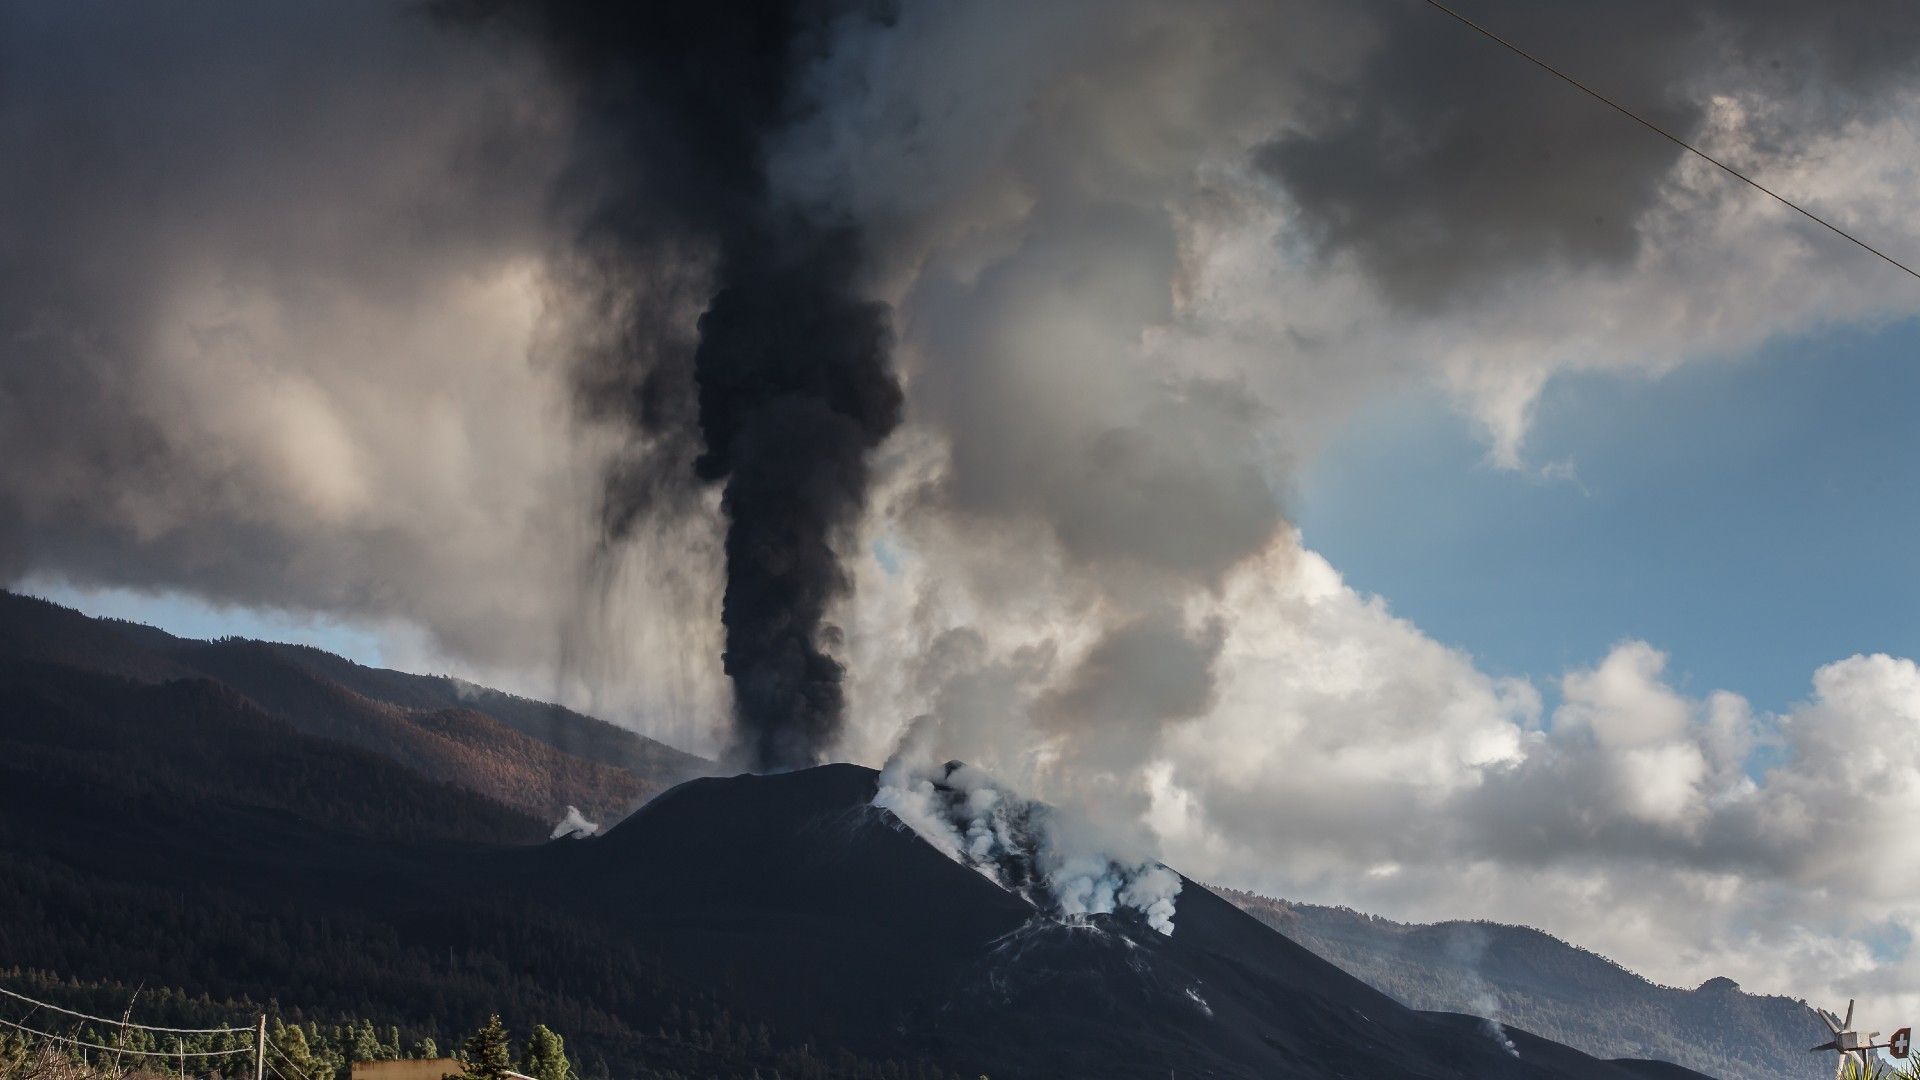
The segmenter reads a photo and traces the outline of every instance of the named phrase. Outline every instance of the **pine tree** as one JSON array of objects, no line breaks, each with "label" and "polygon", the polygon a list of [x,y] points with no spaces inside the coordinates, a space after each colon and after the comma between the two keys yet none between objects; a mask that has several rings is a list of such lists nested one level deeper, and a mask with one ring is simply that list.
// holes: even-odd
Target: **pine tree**
[{"label": "pine tree", "polygon": [[459,1056],[463,1066],[464,1075],[471,1080],[506,1080],[507,1074],[513,1070],[507,1033],[497,1014],[491,1016],[486,1024],[464,1042]]},{"label": "pine tree", "polygon": [[562,1037],[542,1024],[536,1024],[530,1034],[520,1062],[520,1072],[537,1080],[575,1080],[575,1073],[567,1058]]},{"label": "pine tree", "polygon": [[350,1038],[352,1058],[357,1061],[369,1061],[380,1060],[383,1056],[381,1044],[370,1020],[363,1020],[357,1028],[351,1029]]},{"label": "pine tree", "polygon": [[436,1042],[432,1037],[423,1037],[414,1044],[412,1056],[417,1059],[426,1060],[436,1059],[441,1055]]},{"label": "pine tree", "polygon": [[269,1033],[269,1044],[276,1048],[300,1077],[312,1077],[316,1071],[314,1057],[306,1034],[298,1025],[282,1026],[276,1019],[275,1030]]}]

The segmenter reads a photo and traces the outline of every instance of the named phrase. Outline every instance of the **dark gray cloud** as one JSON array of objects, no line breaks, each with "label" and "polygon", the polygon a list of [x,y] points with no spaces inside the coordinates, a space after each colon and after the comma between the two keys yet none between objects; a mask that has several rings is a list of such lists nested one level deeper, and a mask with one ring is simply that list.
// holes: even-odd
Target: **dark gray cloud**
[{"label": "dark gray cloud", "polygon": [[[0,342],[0,571],[138,588],[182,588],[219,601],[419,621],[450,650],[490,661],[545,647],[555,613],[529,599],[555,583],[525,546],[542,517],[564,505],[565,433],[541,408],[540,378],[526,355],[539,287],[529,263],[547,245],[544,199],[553,147],[552,105],[524,56],[453,39],[405,4],[327,1],[264,5],[8,4],[0,13]],[[499,577],[492,595],[473,589],[473,575]]]},{"label": "dark gray cloud", "polygon": [[1117,755],[1120,764],[1131,763],[1140,743],[1157,734],[1159,725],[1203,716],[1215,702],[1214,668],[1224,641],[1225,625],[1216,619],[1191,632],[1177,612],[1165,609],[1147,613],[1110,628],[1083,656],[1061,685],[1040,704],[1045,724],[1057,731],[1072,731],[1093,748],[1110,749],[1123,745],[1126,749]]},{"label": "dark gray cloud", "polygon": [[1175,227],[1163,207],[1117,205],[1067,206],[1036,206],[1019,247],[968,281],[929,272],[908,302],[925,364],[914,382],[916,415],[948,432],[952,453],[938,493],[948,512],[987,523],[1040,520],[1074,562],[1120,576],[1140,569],[1185,581],[1209,581],[1262,546],[1282,527],[1281,513],[1254,433],[1263,416],[1259,406],[1239,385],[1156,368],[1142,354],[1142,336],[1173,321],[1178,261]]},{"label": "dark gray cloud", "polygon": [[[1289,192],[1323,251],[1352,254],[1395,300],[1427,308],[1545,266],[1628,265],[1641,249],[1643,220],[1683,151],[1423,3],[1370,3],[1377,43],[1350,77],[1328,81],[1294,126],[1259,151],[1258,162]],[[1920,15],[1912,6],[1870,0],[1818,5],[1772,2],[1665,3],[1647,0],[1616,4],[1485,0],[1458,5],[1464,14],[1685,139],[1699,137],[1713,96],[1761,93],[1774,114],[1752,118],[1754,145],[1735,159],[1764,174],[1768,157],[1858,117],[1890,80],[1912,77],[1920,46]]]}]

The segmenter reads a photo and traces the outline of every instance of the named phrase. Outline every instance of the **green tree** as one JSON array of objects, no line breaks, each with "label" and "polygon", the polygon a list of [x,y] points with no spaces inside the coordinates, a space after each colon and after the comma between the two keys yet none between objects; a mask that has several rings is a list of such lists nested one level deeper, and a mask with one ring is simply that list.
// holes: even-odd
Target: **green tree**
[{"label": "green tree", "polygon": [[0,1076],[23,1076],[30,1056],[26,1036],[6,1032],[0,1034]]},{"label": "green tree", "polygon": [[563,1038],[542,1024],[536,1024],[529,1036],[520,1063],[520,1072],[537,1080],[575,1080],[575,1073],[566,1055]]},{"label": "green tree", "polygon": [[370,1061],[381,1060],[384,1056],[382,1046],[370,1020],[363,1019],[358,1027],[351,1029],[351,1049],[353,1061]]},{"label": "green tree", "polygon": [[430,1037],[422,1037],[413,1047],[412,1056],[417,1059],[426,1060],[438,1058],[440,1054],[436,1041]]},{"label": "green tree", "polygon": [[312,1077],[316,1071],[316,1065],[307,1035],[298,1025],[283,1026],[277,1019],[267,1041],[275,1047],[301,1078]]},{"label": "green tree", "polygon": [[459,1057],[463,1066],[464,1075],[472,1080],[505,1080],[512,1067],[507,1031],[501,1023],[499,1015],[491,1015],[486,1024],[464,1041]]}]

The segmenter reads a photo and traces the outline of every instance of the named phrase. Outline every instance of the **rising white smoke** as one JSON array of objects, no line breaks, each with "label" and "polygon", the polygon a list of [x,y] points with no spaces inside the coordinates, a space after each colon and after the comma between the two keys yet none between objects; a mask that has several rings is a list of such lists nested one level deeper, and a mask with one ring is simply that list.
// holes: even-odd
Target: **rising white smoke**
[{"label": "rising white smoke", "polygon": [[1466,988],[1470,995],[1469,1009],[1482,1018],[1482,1031],[1513,1057],[1519,1057],[1519,1051],[1497,1019],[1502,1013],[1502,1007],[1494,988],[1481,974],[1480,967],[1489,944],[1489,938],[1485,929],[1477,925],[1464,928],[1464,932],[1448,941],[1447,951],[1466,971]]},{"label": "rising white smoke", "polygon": [[600,828],[599,823],[588,820],[576,806],[568,805],[564,817],[556,824],[549,838],[555,840],[565,837],[581,839],[596,835]]},{"label": "rising white smoke", "polygon": [[1011,792],[983,770],[960,762],[942,761],[933,751],[935,726],[927,717],[914,722],[882,772],[873,804],[889,811],[935,848],[1030,902],[1044,914],[1067,921],[1130,910],[1160,933],[1172,935],[1176,898],[1182,885],[1179,875],[1153,859],[1135,855],[1098,829],[1055,808]]},{"label": "rising white smoke", "polygon": [[1499,1023],[1491,1019],[1484,1019],[1483,1024],[1483,1030],[1510,1055],[1516,1058],[1520,1056],[1516,1046]]}]

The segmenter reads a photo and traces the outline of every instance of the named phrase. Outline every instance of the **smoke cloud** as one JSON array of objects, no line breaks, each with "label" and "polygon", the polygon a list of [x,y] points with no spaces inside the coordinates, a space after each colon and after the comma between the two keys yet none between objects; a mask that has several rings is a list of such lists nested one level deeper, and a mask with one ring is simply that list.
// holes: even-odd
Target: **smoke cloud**
[{"label": "smoke cloud", "polygon": [[218,10],[89,3],[0,7],[0,229],[9,239],[0,249],[0,576],[187,592],[214,602],[343,615],[381,626],[403,618],[473,670],[551,658],[557,618],[547,597],[567,593],[584,525],[574,495],[591,480],[593,451],[567,436],[564,401],[531,354],[541,316],[541,259],[547,228],[542,198],[561,144],[554,97],[523,50],[458,43],[428,20],[384,2],[295,2]]},{"label": "smoke cloud", "polygon": [[1516,1058],[1520,1057],[1519,1051],[1511,1039],[1507,1034],[1501,1024],[1492,1019],[1484,1019],[1482,1025],[1483,1031],[1501,1047],[1509,1055]]},{"label": "smoke cloud", "polygon": [[[608,471],[605,516],[613,542],[660,522],[654,509],[682,510],[687,503],[668,494],[700,482],[722,484],[719,509],[725,520],[724,669],[734,685],[735,753],[756,769],[816,764],[836,738],[844,711],[841,664],[825,650],[838,631],[826,624],[827,607],[849,588],[835,546],[860,519],[870,485],[866,457],[900,422],[902,395],[891,368],[888,309],[861,296],[862,240],[849,223],[819,220],[775,196],[765,173],[766,142],[807,109],[798,68],[839,13],[829,4],[759,3],[746,6],[528,3],[461,5],[459,13],[540,41],[578,106],[576,145],[569,181],[559,190],[577,230],[577,246],[598,263],[599,288],[627,318],[610,347],[595,352],[581,391],[589,411],[624,414],[646,454]],[[707,296],[691,351],[683,328],[664,321],[653,297],[656,282],[691,273]]]},{"label": "smoke cloud", "polygon": [[[1548,267],[1624,269],[1646,250],[1653,211],[1685,152],[1451,20],[1421,6],[1369,4],[1378,40],[1363,63],[1338,80],[1257,155],[1260,166],[1284,186],[1323,252],[1351,255],[1398,303],[1432,309]],[[1645,0],[1609,6],[1604,19],[1580,4],[1492,0],[1469,6],[1469,15],[1682,138],[1713,140],[1713,109],[1737,94],[1766,104],[1748,119],[1752,144],[1735,149],[1734,164],[1750,168],[1809,133],[1836,122],[1914,70],[1920,15],[1900,5],[1861,3],[1815,8],[1787,2],[1717,2],[1677,5]],[[1730,182],[1720,195],[1743,196]]]},{"label": "smoke cloud", "polygon": [[1168,868],[1146,857],[1126,858],[1112,836],[1100,836],[1094,823],[1077,820],[1057,809],[1014,794],[978,768],[957,762],[938,763],[933,756],[932,720],[917,720],[882,772],[873,804],[889,811],[937,849],[1029,901],[1046,916],[1066,920],[1130,911],[1155,930],[1171,936],[1180,877]]}]

